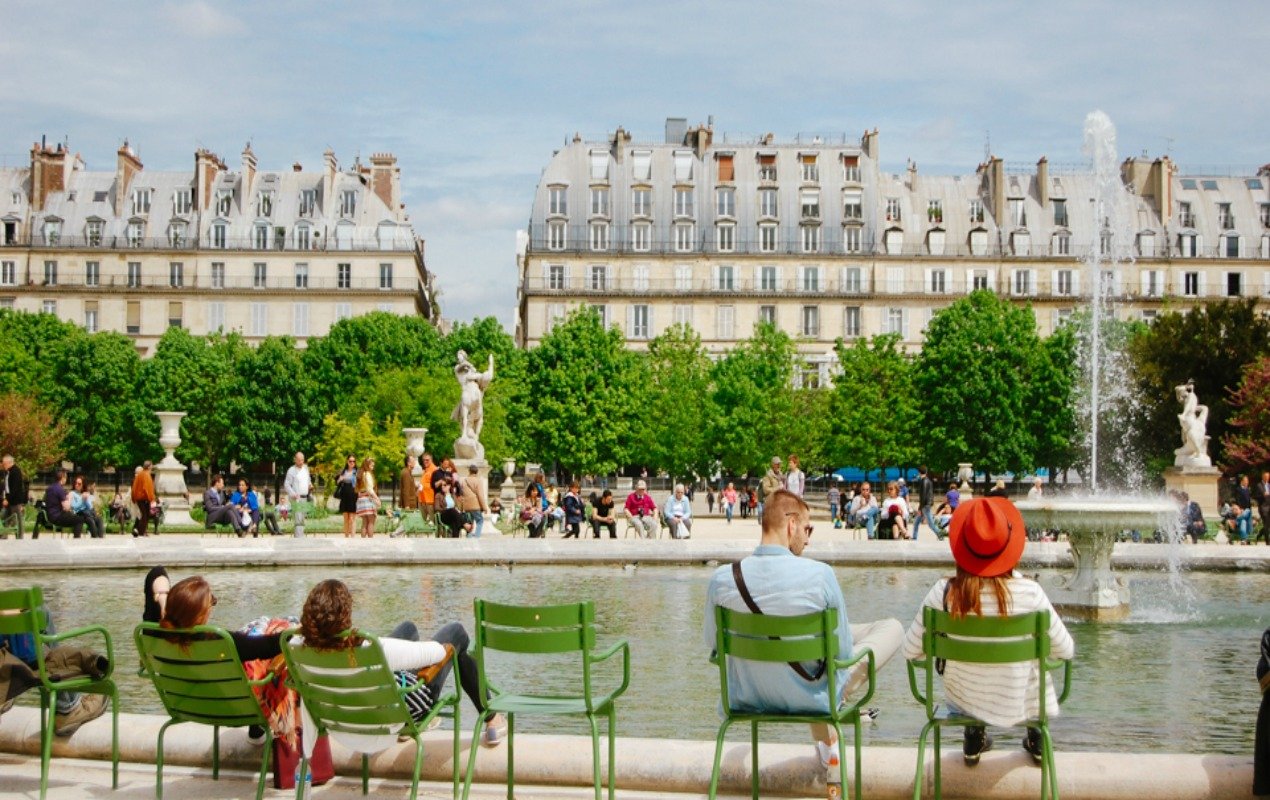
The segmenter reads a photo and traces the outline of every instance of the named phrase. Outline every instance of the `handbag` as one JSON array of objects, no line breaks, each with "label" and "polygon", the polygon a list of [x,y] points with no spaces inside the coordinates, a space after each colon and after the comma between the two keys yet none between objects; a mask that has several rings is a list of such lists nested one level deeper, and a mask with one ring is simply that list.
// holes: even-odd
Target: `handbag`
[{"label": "handbag", "polygon": [[[299,730],[297,734],[296,748],[292,748],[284,739],[277,738],[273,739],[273,753],[274,771],[273,784],[276,789],[294,789],[303,750],[302,739],[305,731]],[[308,773],[311,777],[313,786],[323,785],[334,777],[335,773],[328,736],[322,735],[317,738],[313,753],[308,762]]]}]

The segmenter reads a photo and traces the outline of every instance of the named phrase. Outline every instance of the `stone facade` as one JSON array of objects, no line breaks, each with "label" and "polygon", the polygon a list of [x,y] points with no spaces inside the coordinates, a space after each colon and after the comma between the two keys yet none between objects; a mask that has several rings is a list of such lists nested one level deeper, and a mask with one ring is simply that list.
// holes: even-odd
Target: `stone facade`
[{"label": "stone facade", "polygon": [[197,334],[233,330],[254,342],[268,335],[292,335],[302,344],[311,336],[322,336],[338,319],[378,311],[439,319],[423,247],[400,200],[400,173],[392,154],[374,154],[369,164],[341,170],[333,152],[325,152],[322,171],[260,171],[250,145],[243,151],[241,169],[231,172],[216,154],[199,149],[191,172],[147,171],[127,142],[119,149],[114,172],[92,172],[66,146],[33,145],[30,168],[0,168],[0,308],[50,312],[92,330],[113,330],[130,336],[145,355],[167,328],[180,325]]}]

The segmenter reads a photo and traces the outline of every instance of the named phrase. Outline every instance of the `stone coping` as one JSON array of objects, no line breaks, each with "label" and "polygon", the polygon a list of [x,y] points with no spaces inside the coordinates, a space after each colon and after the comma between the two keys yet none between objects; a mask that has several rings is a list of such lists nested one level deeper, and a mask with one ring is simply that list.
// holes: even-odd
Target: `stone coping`
[{"label": "stone coping", "polygon": [[[1056,759],[1061,795],[1068,800],[1114,800],[1149,797],[1191,800],[1250,796],[1253,767],[1251,756],[1187,754],[1058,752]],[[714,742],[619,737],[617,745],[618,788],[704,795],[709,783]],[[943,790],[947,798],[1032,798],[1039,794],[1040,772],[1012,738],[984,756],[980,765],[971,770],[962,765],[958,737],[950,737],[943,756]],[[591,748],[588,736],[520,734],[515,756],[517,781],[526,785],[577,787],[591,785]],[[810,744],[761,744],[760,784],[764,796],[824,797],[823,775]],[[869,799],[911,797],[916,764],[916,748],[867,747],[863,755],[864,783]],[[165,741],[165,764],[211,767],[212,730],[204,725],[184,724],[171,728]],[[123,762],[154,763],[157,735],[165,717],[120,713],[120,749]],[[17,706],[0,719],[0,752],[39,757],[39,709]],[[59,758],[110,759],[110,714],[105,715],[66,739],[55,739],[53,775]],[[742,728],[725,745],[722,786],[729,794],[748,793],[750,749]],[[452,732],[440,728],[425,735],[424,781],[450,781]],[[249,771],[259,768],[260,751],[246,741],[244,729],[221,731],[222,766]],[[371,757],[371,771],[376,777],[407,778],[413,766],[413,742],[395,746]],[[506,746],[494,749],[478,748],[476,782],[499,785],[506,780]],[[360,758],[333,743],[337,773],[344,775],[360,774]],[[461,756],[465,768],[471,737],[464,729]],[[933,761],[927,756],[926,781],[928,787]]]},{"label": "stone coping", "polygon": [[[688,540],[588,539],[577,540],[492,537],[477,539],[393,538],[347,539],[341,536],[239,538],[208,536],[109,537],[104,539],[45,538],[0,541],[0,572],[18,572],[41,569],[111,569],[147,567],[157,564],[188,569],[215,567],[275,567],[299,565],[402,565],[601,564],[694,565],[733,561],[750,554],[757,543],[757,531],[747,528],[745,538],[693,538]],[[858,541],[833,536],[834,531],[808,548],[807,555],[834,565],[952,566],[948,544],[938,541]],[[1180,568],[1190,571],[1237,571],[1270,572],[1270,547],[1204,544],[1180,546]],[[1121,543],[1114,548],[1113,566],[1124,569],[1167,569],[1173,547],[1161,544]],[[1071,556],[1066,542],[1028,542],[1021,563],[1023,569],[1071,566]]]}]

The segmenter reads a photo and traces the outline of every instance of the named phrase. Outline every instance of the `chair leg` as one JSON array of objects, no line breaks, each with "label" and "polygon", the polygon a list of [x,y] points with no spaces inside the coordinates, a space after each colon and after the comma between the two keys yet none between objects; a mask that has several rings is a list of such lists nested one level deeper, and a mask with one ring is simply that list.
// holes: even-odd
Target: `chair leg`
[{"label": "chair leg", "polygon": [[924,762],[927,737],[935,722],[931,721],[924,726],[919,737],[917,757],[917,764],[914,783],[914,787],[913,800],[921,800],[924,775]]},{"label": "chair leg", "polygon": [[111,683],[110,688],[110,697],[112,709],[112,790],[118,790],[119,762],[120,758],[119,743],[119,701],[117,688]]},{"label": "chair leg", "polygon": [[587,719],[590,727],[591,733],[593,756],[593,776],[595,795],[595,800],[602,800],[601,774],[600,767],[600,754],[599,731],[597,722],[593,714],[588,714]]},{"label": "chair leg", "polygon": [[507,714],[508,728],[508,739],[507,743],[508,747],[507,770],[507,800],[514,800],[514,714]]},{"label": "chair leg", "polygon": [[452,771],[453,794],[454,800],[458,800],[460,789],[460,735],[461,731],[460,702],[455,702],[453,708],[453,738]]},{"label": "chair leg", "polygon": [[1040,727],[1043,746],[1042,773],[1042,800],[1044,800],[1047,787],[1049,800],[1059,800],[1056,772],[1054,762],[1054,756],[1052,739],[1047,726]]},{"label": "chair leg", "polygon": [[610,703],[608,713],[608,794],[609,800],[614,800],[615,792],[615,705]]},{"label": "chair leg", "polygon": [[157,742],[156,765],[156,796],[157,800],[162,800],[163,790],[164,743],[164,738],[168,728],[178,721],[171,719],[164,724],[160,729]]},{"label": "chair leg", "polygon": [[309,776],[309,763],[303,752],[303,748],[301,748],[301,759],[298,773],[296,779],[296,800],[303,800],[304,796],[305,786]]},{"label": "chair leg", "polygon": [[721,769],[721,762],[726,732],[731,724],[731,720],[725,719],[721,724],[716,739],[716,746],[711,779],[708,796],[709,800],[716,800],[717,792]]},{"label": "chair leg", "polygon": [[264,745],[264,752],[262,756],[262,762],[258,780],[256,800],[263,800],[267,776],[271,760],[273,735],[270,728],[265,726],[266,734]]},{"label": "chair leg", "polygon": [[935,791],[934,797],[938,800],[942,797],[942,777],[941,773],[942,761],[942,726],[936,724],[933,731],[934,749],[934,755],[933,776]]},{"label": "chair leg", "polygon": [[362,757],[362,785],[363,795],[368,795],[369,770],[369,755],[363,752]]},{"label": "chair leg", "polygon": [[418,734],[415,734],[416,753],[410,800],[417,800],[418,786],[419,779],[423,758],[423,743]]},{"label": "chair leg", "polygon": [[470,790],[473,778],[475,762],[479,746],[479,738],[481,726],[490,715],[488,709],[478,715],[473,734],[462,794],[462,800],[468,800]]},{"label": "chair leg", "polygon": [[41,767],[40,796],[41,800],[46,796],[51,755],[52,740],[55,726],[56,706],[56,690],[48,692],[47,696],[42,693],[42,703],[45,707],[41,711]]},{"label": "chair leg", "polygon": [[751,778],[752,800],[759,800],[759,770],[758,747],[758,721],[751,721]]},{"label": "chair leg", "polygon": [[[837,736],[837,743],[839,759],[839,768],[840,772],[839,779],[843,791],[847,792],[845,748],[845,743],[841,727],[839,722],[835,721],[833,725]],[[857,730],[855,742],[857,746],[855,751],[857,756],[859,755],[859,735]],[[860,798],[860,790],[857,784],[854,796],[857,800]],[[859,779],[859,764],[857,761],[856,766],[856,770],[857,782]]]},{"label": "chair leg", "polygon": [[212,774],[213,780],[218,780],[219,776],[219,726],[213,726],[213,772]]}]

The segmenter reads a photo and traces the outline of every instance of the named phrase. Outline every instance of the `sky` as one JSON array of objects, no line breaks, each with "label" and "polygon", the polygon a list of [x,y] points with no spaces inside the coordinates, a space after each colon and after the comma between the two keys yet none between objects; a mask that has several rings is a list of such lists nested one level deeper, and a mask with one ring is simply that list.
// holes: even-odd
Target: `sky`
[{"label": "sky", "polygon": [[115,151],[126,137],[149,169],[192,169],[194,149],[207,146],[235,169],[249,140],[263,169],[320,168],[322,152],[331,146],[344,166],[382,150],[398,156],[405,202],[439,286],[442,312],[453,321],[493,315],[512,331],[516,296],[515,231],[527,226],[535,185],[553,152],[577,131],[587,140],[600,140],[620,125],[645,142],[661,140],[665,117],[686,117],[691,125],[713,116],[717,134],[847,133],[879,127],[883,169],[899,172],[910,158],[926,173],[969,173],[990,152],[1009,161],[1080,162],[1082,119],[1095,108],[1107,112],[1118,127],[1120,154],[1170,155],[1185,170],[1250,169],[1270,162],[1270,87],[1265,79],[1270,16],[1260,2],[904,2],[661,2],[330,2],[170,0],[96,2],[4,0],[0,16],[0,165],[26,166],[33,140],[68,141],[93,170],[114,170]]}]

